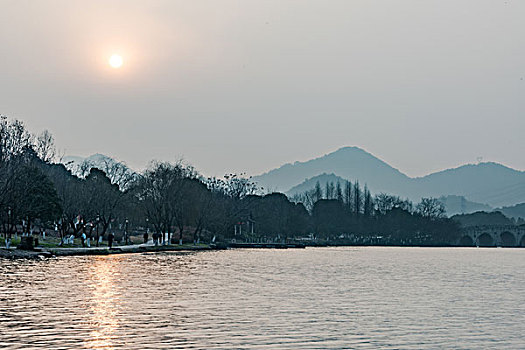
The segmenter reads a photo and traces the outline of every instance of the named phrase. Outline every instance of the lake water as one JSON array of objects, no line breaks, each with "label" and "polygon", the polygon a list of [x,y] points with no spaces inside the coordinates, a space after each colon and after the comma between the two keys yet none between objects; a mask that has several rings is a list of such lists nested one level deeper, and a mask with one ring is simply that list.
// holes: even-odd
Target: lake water
[{"label": "lake water", "polygon": [[37,261],[16,261],[0,260],[0,348],[17,349],[37,348],[54,349],[339,349],[347,348],[366,349],[525,349],[525,249],[429,248],[318,248],[279,250],[236,250],[190,253],[165,253],[62,258]]}]

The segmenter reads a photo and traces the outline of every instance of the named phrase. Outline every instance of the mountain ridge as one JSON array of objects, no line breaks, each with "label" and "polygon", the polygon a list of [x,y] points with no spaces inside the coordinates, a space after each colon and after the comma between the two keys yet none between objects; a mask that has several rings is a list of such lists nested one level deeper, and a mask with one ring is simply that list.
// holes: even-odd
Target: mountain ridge
[{"label": "mountain ridge", "polygon": [[289,193],[294,187],[301,185],[304,181],[323,174],[332,174],[346,180],[354,181],[359,180],[362,184],[366,183],[373,193],[384,192],[416,200],[426,196],[438,197],[452,195],[463,196],[471,201],[496,207],[514,205],[525,201],[525,171],[517,170],[495,162],[486,162],[475,164],[466,164],[453,168],[441,170],[424,176],[416,177],[410,177],[372,154],[356,146],[347,146],[330,153],[306,161],[289,163],[252,178],[266,189]]},{"label": "mountain ridge", "polygon": [[[343,147],[334,152],[309,160],[301,162],[288,163],[280,167],[254,177],[253,180],[258,182],[267,189],[285,192],[305,179],[324,173],[333,173],[343,178],[353,180],[363,178],[371,179],[374,182],[380,182],[375,179],[377,171],[386,171],[399,182],[405,182],[409,180],[409,177],[361,148],[353,146],[354,147]],[[355,164],[361,164],[367,161],[367,168],[360,166],[356,167]],[[281,178],[277,181],[273,181],[277,178]],[[388,186],[384,189],[388,191]],[[336,166],[332,166],[335,162]],[[299,171],[295,170],[299,167]],[[285,179],[283,179],[283,172]]]},{"label": "mountain ridge", "polygon": [[[417,201],[424,197],[432,197],[461,196],[468,200],[477,204],[485,204],[493,208],[511,206],[525,202],[525,171],[517,170],[496,162],[486,162],[475,164],[470,163],[451,168],[438,171],[420,177],[411,177],[365,150],[356,146],[346,146],[337,150],[309,160],[283,164],[284,165],[251,178],[269,192],[278,191],[292,195],[301,188],[308,189],[311,184],[303,185],[313,178],[321,175],[337,177],[341,181],[353,181],[358,180],[362,185],[366,184],[373,194],[383,192]],[[82,164],[87,160],[93,166],[104,168],[104,165],[117,163],[125,164],[99,153],[87,157],[69,156],[64,157],[63,162],[74,173],[80,173]]]}]

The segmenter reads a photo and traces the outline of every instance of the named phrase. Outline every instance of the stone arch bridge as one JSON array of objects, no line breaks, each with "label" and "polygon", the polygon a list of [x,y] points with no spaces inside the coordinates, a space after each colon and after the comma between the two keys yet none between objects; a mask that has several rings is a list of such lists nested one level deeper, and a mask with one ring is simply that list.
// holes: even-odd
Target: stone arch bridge
[{"label": "stone arch bridge", "polygon": [[525,226],[516,226],[488,225],[486,226],[476,226],[464,228],[462,231],[462,236],[459,241],[458,244],[462,246],[473,246],[496,247],[525,247]]}]

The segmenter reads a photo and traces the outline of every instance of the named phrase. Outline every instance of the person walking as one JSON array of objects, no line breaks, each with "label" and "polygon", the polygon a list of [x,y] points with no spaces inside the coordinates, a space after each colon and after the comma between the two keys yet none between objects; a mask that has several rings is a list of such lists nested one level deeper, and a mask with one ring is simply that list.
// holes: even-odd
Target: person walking
[{"label": "person walking", "polygon": [[6,249],[10,249],[11,241],[11,233],[8,233],[6,238],[5,241]]},{"label": "person walking", "polygon": [[149,236],[147,232],[146,231],[143,235],[144,240],[144,244],[146,244],[148,241]]},{"label": "person walking", "polygon": [[114,237],[113,233],[109,233],[108,236],[108,243],[109,249],[113,249],[112,248]]}]

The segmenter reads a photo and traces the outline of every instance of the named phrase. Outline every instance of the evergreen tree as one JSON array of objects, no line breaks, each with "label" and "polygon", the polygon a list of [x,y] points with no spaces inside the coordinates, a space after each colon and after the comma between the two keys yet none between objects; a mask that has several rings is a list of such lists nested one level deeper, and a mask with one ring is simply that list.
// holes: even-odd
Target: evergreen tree
[{"label": "evergreen tree", "polygon": [[350,181],[346,181],[345,183],[344,196],[344,202],[347,208],[347,210],[351,212],[353,207],[353,199],[352,188],[352,184]]},{"label": "evergreen tree", "polygon": [[337,181],[335,192],[335,199],[339,201],[339,202],[343,202],[343,195],[341,185],[339,181]]},{"label": "evergreen tree", "polygon": [[334,199],[335,197],[335,187],[333,182],[327,182],[326,185],[325,198],[328,199]]},{"label": "evergreen tree", "polygon": [[323,194],[319,181],[317,181],[315,187],[314,191],[313,200],[314,203],[322,199],[323,198]]},{"label": "evergreen tree", "polygon": [[371,194],[366,184],[365,185],[363,193],[363,213],[365,217],[369,217],[372,215],[373,211],[373,202]]},{"label": "evergreen tree", "polygon": [[354,203],[353,210],[354,214],[359,215],[362,211],[362,194],[359,183],[357,180],[354,182],[353,191],[353,195]]}]

